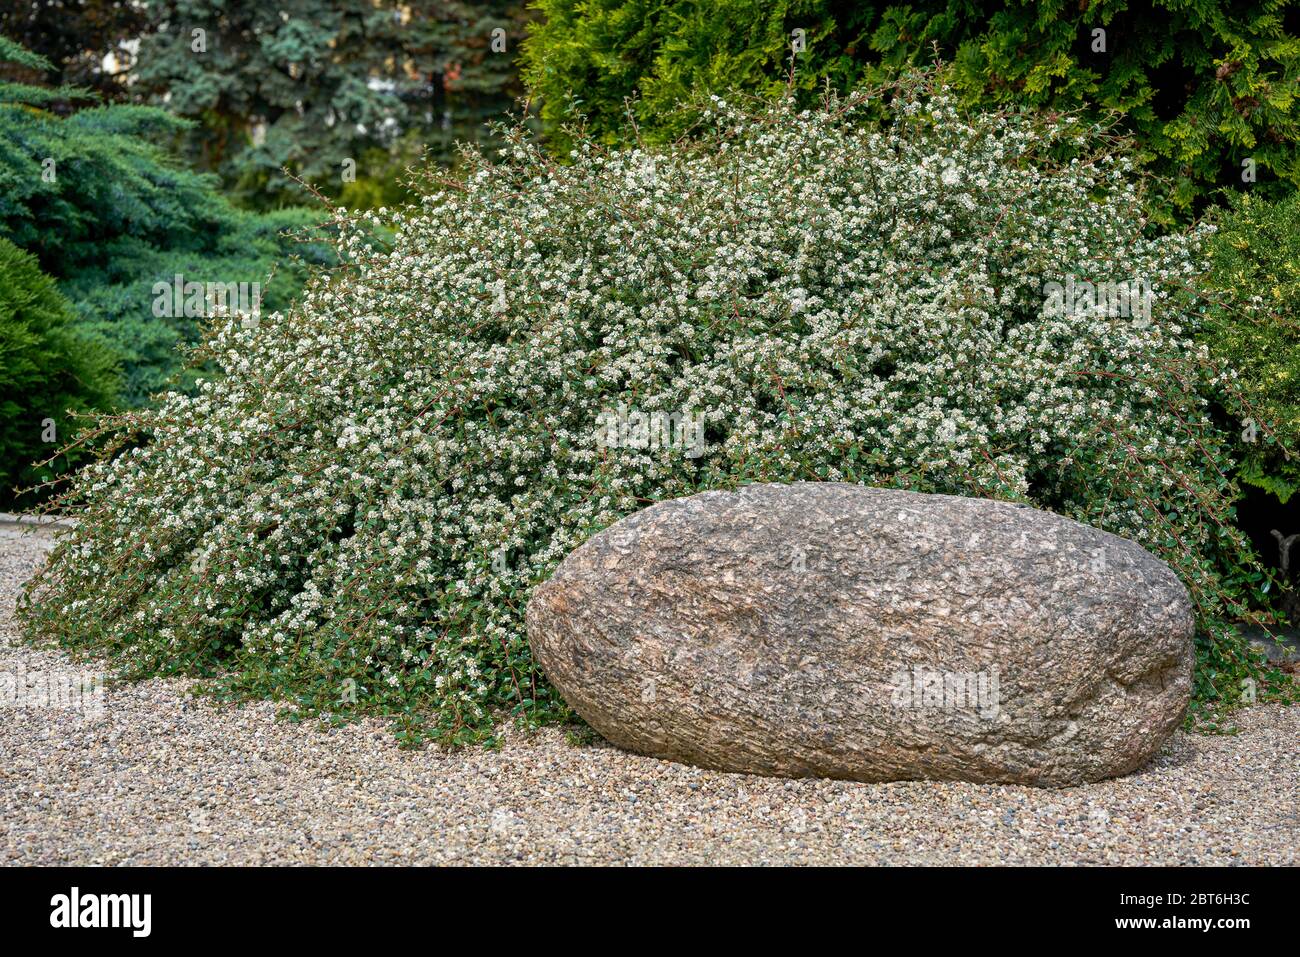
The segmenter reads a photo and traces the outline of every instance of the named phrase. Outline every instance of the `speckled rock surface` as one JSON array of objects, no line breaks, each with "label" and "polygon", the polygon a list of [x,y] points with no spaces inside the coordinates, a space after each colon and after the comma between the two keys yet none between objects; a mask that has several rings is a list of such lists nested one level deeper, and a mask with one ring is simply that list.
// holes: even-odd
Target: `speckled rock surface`
[{"label": "speckled rock surface", "polygon": [[531,599],[527,617],[532,652],[571,706],[612,743],[636,752],[719,770],[874,781],[927,779],[1065,786],[1122,775],[1143,765],[1180,723],[1191,692],[1193,615],[1186,590],[1169,566],[1131,542],[1047,512],[1001,502],[828,483],[750,486],[736,493],[710,492],[658,504],[619,522],[574,551]]}]

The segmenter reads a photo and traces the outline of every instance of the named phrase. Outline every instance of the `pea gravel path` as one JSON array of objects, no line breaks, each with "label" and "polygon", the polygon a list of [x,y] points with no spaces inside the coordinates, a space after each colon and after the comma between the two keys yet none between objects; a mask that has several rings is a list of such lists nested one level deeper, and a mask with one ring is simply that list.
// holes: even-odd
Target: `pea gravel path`
[{"label": "pea gravel path", "polygon": [[[709,772],[625,754],[607,746],[573,746],[560,731],[511,738],[502,750],[402,752],[379,722],[330,731],[275,721],[272,705],[222,709],[185,693],[185,682],[160,680],[109,689],[103,718],[90,720],[49,708],[6,708],[0,712],[0,862],[26,864],[391,864],[395,863],[834,864],[1296,864],[1300,832],[1300,708],[1258,707],[1241,714],[1239,736],[1177,736],[1151,766],[1122,780],[1060,791],[964,784],[789,781]],[[39,560],[50,538],[0,526],[0,673],[52,669],[83,672],[59,653],[11,645],[13,593]]]}]

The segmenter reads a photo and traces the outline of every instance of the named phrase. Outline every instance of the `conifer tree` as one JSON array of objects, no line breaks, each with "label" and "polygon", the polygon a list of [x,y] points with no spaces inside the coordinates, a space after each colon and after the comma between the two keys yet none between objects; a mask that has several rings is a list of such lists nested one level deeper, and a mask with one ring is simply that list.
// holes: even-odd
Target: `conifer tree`
[{"label": "conifer tree", "polygon": [[[78,330],[108,348],[123,367],[122,403],[136,406],[167,384],[184,363],[178,347],[198,341],[202,324],[192,316],[156,315],[154,285],[181,277],[204,283],[255,283],[265,287],[260,308],[269,311],[285,307],[304,281],[307,264],[332,262],[332,255],[323,244],[299,244],[285,231],[308,226],[320,217],[300,207],[263,215],[236,209],[220,191],[216,179],[187,168],[157,144],[188,129],[189,123],[155,107],[119,104],[99,105],[85,89],[46,86],[0,80],[0,236],[33,254],[72,304]],[[0,36],[0,61],[30,72],[46,69],[49,62]],[[66,117],[51,109],[68,103],[82,107]]]},{"label": "conifer tree", "polygon": [[513,64],[525,14],[523,0],[489,0],[485,2],[396,3],[389,0],[288,0],[271,6],[215,0],[160,0],[149,5],[149,21],[132,68],[133,91],[196,123],[186,140],[190,158],[238,188],[241,201],[263,205],[295,197],[297,187],[280,174],[284,166],[352,205],[381,200],[393,192],[385,184],[427,148],[434,160],[452,161],[455,142],[483,140],[485,121],[503,117],[522,91]]},{"label": "conifer tree", "polygon": [[[689,131],[698,113],[678,106],[699,91],[720,94],[736,90],[776,96],[791,82],[805,100],[816,99],[827,85],[840,91],[883,78],[902,67],[927,64],[937,54],[955,64],[954,80],[969,103],[1005,107],[1082,108],[1099,120],[1117,113],[1123,129],[1134,134],[1149,170],[1162,178],[1149,207],[1159,220],[1187,219],[1201,210],[1217,187],[1249,187],[1267,197],[1288,194],[1300,183],[1300,13],[1292,3],[1269,0],[1182,0],[1075,2],[1043,0],[981,4],[963,0],[919,0],[909,3],[849,3],[821,0],[537,0],[542,16],[524,46],[525,77],[540,98],[543,118],[560,151],[567,142],[560,125],[580,113],[605,142],[664,141]],[[637,100],[635,133],[625,117],[628,100]]]}]

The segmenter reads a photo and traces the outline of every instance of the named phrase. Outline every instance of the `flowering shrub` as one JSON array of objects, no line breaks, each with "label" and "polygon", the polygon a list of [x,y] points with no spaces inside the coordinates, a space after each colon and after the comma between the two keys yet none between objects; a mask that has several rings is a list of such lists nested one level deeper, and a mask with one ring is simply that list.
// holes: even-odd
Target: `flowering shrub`
[{"label": "flowering shrub", "polygon": [[[61,501],[82,515],[27,594],[27,628],[119,659],[131,674],[199,673],[228,695],[277,695],[304,712],[393,714],[405,740],[482,738],[503,709],[534,721],[566,714],[530,658],[522,618],[530,590],[589,535],[655,500],[756,481],[831,480],[1022,500],[1138,540],[1177,567],[1192,590],[1204,626],[1202,698],[1233,694],[1223,676],[1254,667],[1222,624],[1257,580],[1230,518],[1229,442],[1205,412],[1203,357],[1193,344],[1196,235],[1147,239],[1130,167],[1104,132],[1065,118],[961,114],[944,88],[919,80],[891,92],[891,125],[871,134],[854,121],[863,96],[802,113],[787,105],[712,104],[707,134],[673,152],[610,152],[583,140],[559,166],[518,132],[499,163],[471,153],[463,180],[430,184],[419,206],[343,224],[340,269],[317,277],[296,307],[251,329],[220,323],[206,347],[225,375],[151,409],[103,423],[106,456],[83,473]],[[1055,295],[1072,278],[1150,288],[1149,309],[1117,316],[1101,296]]]}]

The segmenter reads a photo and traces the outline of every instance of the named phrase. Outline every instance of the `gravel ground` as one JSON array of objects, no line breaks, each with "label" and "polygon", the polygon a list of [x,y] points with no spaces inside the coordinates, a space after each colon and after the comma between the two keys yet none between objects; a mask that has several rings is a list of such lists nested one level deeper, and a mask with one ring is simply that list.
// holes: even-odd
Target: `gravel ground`
[{"label": "gravel ground", "polygon": [[[510,736],[501,750],[401,751],[381,723],[369,722],[331,731],[276,721],[273,706],[218,707],[186,693],[186,682],[157,680],[109,689],[99,719],[47,707],[4,707],[0,725],[0,862],[26,864],[262,864],[520,863],[677,864],[1297,864],[1300,707],[1260,706],[1240,714],[1238,736],[1176,736],[1149,767],[1124,779],[1067,790],[923,782],[870,785],[810,780],[792,781],[710,772],[627,754],[607,746],[575,746],[559,731]],[[0,673],[85,672],[58,652],[11,645],[15,589],[39,560],[50,538],[0,526]]]}]

